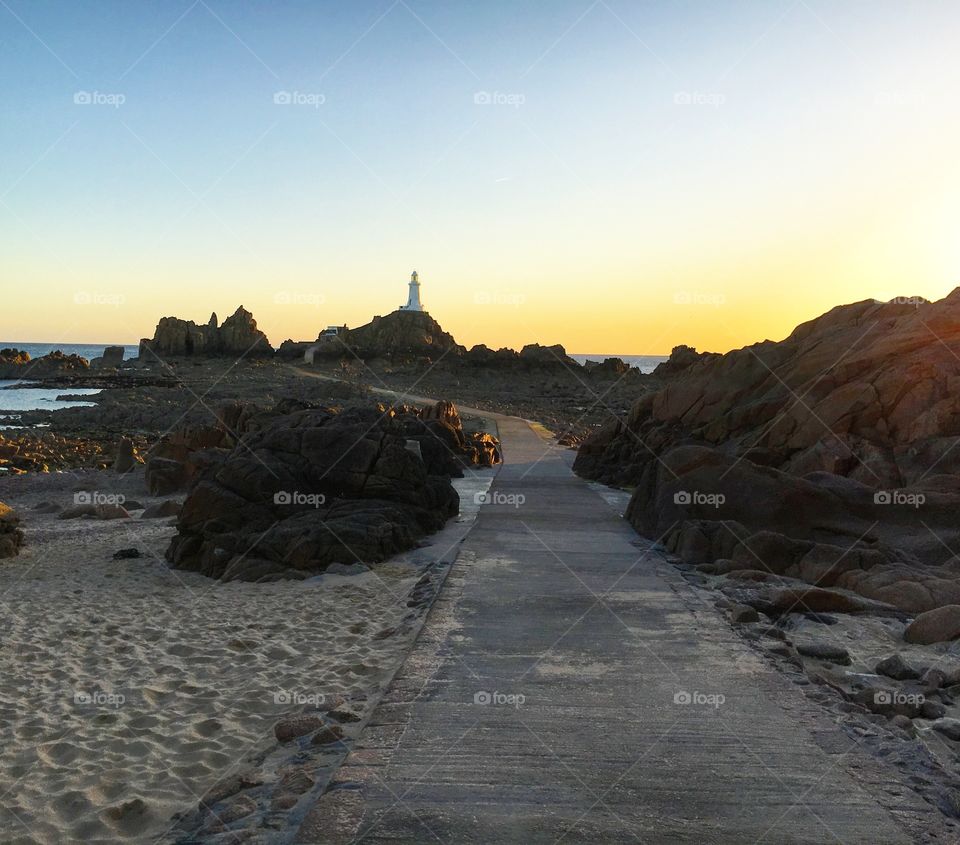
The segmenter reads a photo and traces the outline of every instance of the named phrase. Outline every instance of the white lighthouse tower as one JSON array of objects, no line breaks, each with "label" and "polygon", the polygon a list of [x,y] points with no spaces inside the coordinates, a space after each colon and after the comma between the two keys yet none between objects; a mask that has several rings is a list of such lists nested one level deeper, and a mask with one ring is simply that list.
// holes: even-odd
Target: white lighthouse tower
[{"label": "white lighthouse tower", "polygon": [[420,298],[420,285],[418,273],[414,270],[411,275],[408,298],[406,305],[400,307],[399,311],[406,311],[423,312],[424,310]]}]

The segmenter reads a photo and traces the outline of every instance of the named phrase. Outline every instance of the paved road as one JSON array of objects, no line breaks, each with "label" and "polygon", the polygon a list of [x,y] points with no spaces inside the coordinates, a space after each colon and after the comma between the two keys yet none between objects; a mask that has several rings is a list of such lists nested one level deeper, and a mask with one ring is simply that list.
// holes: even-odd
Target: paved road
[{"label": "paved road", "polygon": [[742,642],[712,606],[700,604],[687,584],[588,484],[571,474],[567,452],[548,445],[522,419],[498,418],[506,462],[491,490],[499,500],[484,506],[414,648],[327,793],[309,813],[296,840],[301,843],[530,843],[629,842],[668,843],[898,843],[915,841],[909,833],[939,815],[870,760],[789,680],[772,670]]}]

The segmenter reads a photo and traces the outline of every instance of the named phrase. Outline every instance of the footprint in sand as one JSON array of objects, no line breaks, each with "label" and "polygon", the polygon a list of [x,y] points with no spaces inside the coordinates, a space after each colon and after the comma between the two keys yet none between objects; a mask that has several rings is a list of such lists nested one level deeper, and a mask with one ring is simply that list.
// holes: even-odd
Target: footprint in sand
[{"label": "footprint in sand", "polygon": [[150,818],[149,806],[141,798],[135,798],[121,804],[106,808],[100,816],[115,830],[128,836],[132,836],[143,830]]},{"label": "footprint in sand", "polygon": [[87,795],[79,791],[71,790],[52,797],[50,804],[57,815],[63,822],[71,822],[92,810],[93,806]]},{"label": "footprint in sand", "polygon": [[39,745],[37,751],[39,759],[51,766],[64,766],[68,765],[77,759],[81,751],[79,747],[69,742],[54,742]]},{"label": "footprint in sand", "polygon": [[202,721],[196,724],[193,729],[195,734],[201,737],[207,738],[212,736],[219,732],[222,728],[222,724],[218,719],[210,718]]}]

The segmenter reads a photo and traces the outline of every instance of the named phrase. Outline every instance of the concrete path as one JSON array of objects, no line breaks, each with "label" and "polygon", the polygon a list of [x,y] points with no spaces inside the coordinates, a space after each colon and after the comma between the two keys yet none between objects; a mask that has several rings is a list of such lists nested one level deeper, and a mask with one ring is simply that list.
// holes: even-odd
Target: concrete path
[{"label": "concrete path", "polygon": [[690,587],[590,486],[569,471],[569,452],[548,445],[521,419],[498,417],[506,462],[491,489],[497,501],[484,506],[414,648],[322,800],[309,812],[296,840],[301,843],[571,843],[588,842],[709,843],[896,843],[916,841],[909,831],[939,826],[939,814],[869,758],[786,678],[771,669],[741,641],[712,606],[699,603]]}]

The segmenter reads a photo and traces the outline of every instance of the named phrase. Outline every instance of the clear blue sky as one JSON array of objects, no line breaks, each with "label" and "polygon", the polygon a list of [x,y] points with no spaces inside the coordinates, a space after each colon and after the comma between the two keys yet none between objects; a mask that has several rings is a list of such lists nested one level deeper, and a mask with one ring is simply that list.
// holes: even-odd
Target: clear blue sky
[{"label": "clear blue sky", "polygon": [[[410,269],[420,269],[427,307],[465,343],[562,342],[575,351],[662,352],[680,341],[717,349],[779,334],[838,301],[897,294],[943,295],[960,277],[957,219],[958,7],[941,2],[645,2],[566,0],[485,3],[370,0],[351,2],[60,2],[0,0],[0,278],[18,297],[0,318],[0,336],[12,339],[137,340],[165,313],[201,320],[245,304],[274,340],[311,337],[328,322],[357,324],[400,305]],[[678,294],[689,294],[695,307],[678,308]],[[789,290],[789,299],[771,299],[770,289]]]}]

